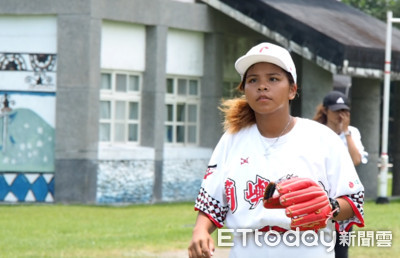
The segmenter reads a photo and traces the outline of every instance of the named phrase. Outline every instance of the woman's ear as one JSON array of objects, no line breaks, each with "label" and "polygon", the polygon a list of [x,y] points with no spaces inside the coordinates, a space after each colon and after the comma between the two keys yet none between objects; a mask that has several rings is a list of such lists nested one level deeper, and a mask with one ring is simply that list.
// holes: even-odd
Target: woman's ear
[{"label": "woman's ear", "polygon": [[293,100],[296,96],[297,95],[297,91],[298,87],[296,83],[295,83],[291,85],[290,84],[289,95],[289,100]]}]

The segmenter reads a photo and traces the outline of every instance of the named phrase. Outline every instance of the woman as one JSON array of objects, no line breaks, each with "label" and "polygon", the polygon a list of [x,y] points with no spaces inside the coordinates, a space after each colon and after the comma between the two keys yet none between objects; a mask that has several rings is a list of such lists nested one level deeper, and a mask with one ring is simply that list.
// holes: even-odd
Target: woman
[{"label": "woman", "polygon": [[327,126],[340,136],[341,140],[346,146],[355,166],[359,165],[361,163],[365,164],[368,160],[368,153],[364,151],[364,147],[361,141],[361,135],[359,131],[356,127],[350,125],[350,107],[346,95],[338,91],[330,91],[324,98],[322,103],[317,107],[317,110],[313,120],[317,121]]},{"label": "woman", "polygon": [[[261,43],[250,50],[236,61],[235,68],[242,77],[239,89],[244,93],[244,97],[224,102],[222,109],[225,114],[225,132],[214,150],[194,208],[199,211],[193,231],[193,237],[188,249],[189,257],[211,257],[215,248],[211,235],[213,231],[224,226],[234,230],[233,244],[229,257],[302,257],[334,257],[333,251],[327,253],[327,248],[320,244],[311,247],[304,242],[294,248],[283,241],[275,245],[271,234],[277,232],[276,239],[282,237],[293,228],[294,219],[288,217],[282,208],[275,209],[265,208],[264,192],[268,184],[284,179],[305,178],[319,185],[320,190],[326,192],[326,198],[332,198],[334,205],[329,207],[338,227],[345,229],[354,224],[363,225],[363,187],[356,173],[349,155],[343,155],[343,146],[339,139],[330,129],[316,122],[290,115],[290,103],[297,95],[296,71],[293,61],[288,51],[276,45],[268,43]],[[319,231],[324,231],[332,238],[335,224],[330,220]],[[243,230],[251,230],[245,243],[243,243]],[[261,247],[257,237],[261,238]],[[338,182],[348,182],[343,185]],[[301,231],[302,236],[307,231]]]},{"label": "woman", "polygon": [[[324,98],[322,103],[317,108],[317,110],[313,120],[325,125],[335,132],[339,136],[351,157],[354,165],[357,166],[361,163],[365,164],[368,160],[368,154],[364,149],[364,147],[361,141],[361,135],[359,131],[356,127],[350,125],[350,110],[348,98],[342,92],[336,91],[330,91]],[[340,243],[340,234],[338,231],[336,235],[335,257],[340,258],[347,258],[349,245],[344,245]],[[351,227],[348,231],[352,231]]]}]

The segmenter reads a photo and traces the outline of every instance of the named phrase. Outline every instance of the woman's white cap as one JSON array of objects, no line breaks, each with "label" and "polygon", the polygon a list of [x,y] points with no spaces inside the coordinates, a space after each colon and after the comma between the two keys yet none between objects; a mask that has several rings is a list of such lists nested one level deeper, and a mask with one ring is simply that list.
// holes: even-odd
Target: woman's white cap
[{"label": "woman's white cap", "polygon": [[251,48],[244,56],[237,59],[235,63],[235,68],[242,77],[251,65],[261,62],[266,62],[274,64],[280,67],[285,70],[291,74],[293,78],[295,83],[297,79],[296,69],[293,61],[290,54],[286,49],[274,44],[268,43],[261,43]]}]

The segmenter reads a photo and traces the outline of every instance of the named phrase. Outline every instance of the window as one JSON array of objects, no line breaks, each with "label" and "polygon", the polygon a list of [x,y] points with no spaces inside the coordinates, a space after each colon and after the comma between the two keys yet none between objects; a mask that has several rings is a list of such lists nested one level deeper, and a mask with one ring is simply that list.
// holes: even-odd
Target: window
[{"label": "window", "polygon": [[243,94],[237,90],[237,88],[239,84],[239,82],[233,81],[224,81],[223,84],[223,92],[222,94],[224,99],[230,99],[236,97],[238,97]]},{"label": "window", "polygon": [[167,78],[166,85],[166,111],[165,134],[165,142],[173,144],[198,144],[199,117],[200,87],[200,83],[199,79],[193,78]]},{"label": "window", "polygon": [[101,74],[100,118],[99,142],[124,143],[138,143],[139,141],[140,104],[140,92],[141,76],[138,74],[119,72],[105,72]]}]

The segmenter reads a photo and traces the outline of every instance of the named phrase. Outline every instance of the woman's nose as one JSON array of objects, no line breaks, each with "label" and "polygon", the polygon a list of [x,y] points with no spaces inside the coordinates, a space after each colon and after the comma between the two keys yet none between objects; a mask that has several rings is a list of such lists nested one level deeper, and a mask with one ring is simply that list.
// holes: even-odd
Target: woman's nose
[{"label": "woman's nose", "polygon": [[259,91],[264,91],[262,90],[268,91],[268,89],[267,85],[262,83],[262,84],[259,85],[258,90]]}]

